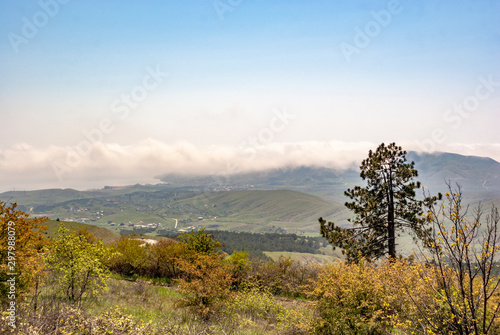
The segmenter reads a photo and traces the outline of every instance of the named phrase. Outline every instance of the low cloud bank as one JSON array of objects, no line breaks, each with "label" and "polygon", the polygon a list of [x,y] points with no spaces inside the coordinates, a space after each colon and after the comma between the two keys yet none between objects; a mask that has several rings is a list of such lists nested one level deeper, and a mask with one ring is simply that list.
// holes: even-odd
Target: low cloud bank
[{"label": "low cloud bank", "polygon": [[[169,144],[149,139],[134,145],[128,146],[96,142],[80,148],[53,146],[40,149],[28,144],[19,144],[0,151],[0,192],[12,190],[28,190],[46,188],[72,188],[81,189],[100,188],[106,185],[123,185],[139,183],[156,183],[160,181],[154,177],[167,174],[223,175],[284,167],[307,166],[327,167],[337,169],[357,167],[370,149],[374,150],[379,145],[368,142],[344,142],[340,141],[320,142],[316,141],[288,143],[274,143],[266,145],[233,147],[229,146],[214,146],[198,147],[186,142]],[[467,155],[487,156],[500,161],[500,144],[451,144],[441,150]],[[418,150],[418,143],[400,143],[407,150]]]}]

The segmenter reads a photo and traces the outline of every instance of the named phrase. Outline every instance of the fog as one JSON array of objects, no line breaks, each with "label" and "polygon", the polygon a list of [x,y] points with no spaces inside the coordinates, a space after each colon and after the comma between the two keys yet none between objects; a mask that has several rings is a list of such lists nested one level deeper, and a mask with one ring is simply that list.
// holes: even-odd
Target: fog
[{"label": "fog", "polygon": [[[0,152],[0,191],[41,189],[46,188],[68,188],[83,189],[101,188],[107,185],[126,185],[140,183],[157,183],[161,181],[156,177],[164,174],[223,175],[285,167],[308,166],[326,167],[336,169],[357,168],[370,149],[375,150],[378,144],[367,142],[343,142],[339,141],[321,142],[317,141],[272,143],[264,145],[252,145],[246,142],[234,147],[216,145],[196,146],[186,141],[169,144],[153,139],[147,139],[136,144],[126,146],[117,144],[97,142],[81,142],[78,146],[72,147],[51,146],[40,149],[27,144],[17,144]],[[468,155],[485,156],[500,160],[500,146],[481,144],[471,145],[451,144],[442,151],[457,152]],[[419,151],[421,147],[416,143],[397,143],[405,149]]]}]

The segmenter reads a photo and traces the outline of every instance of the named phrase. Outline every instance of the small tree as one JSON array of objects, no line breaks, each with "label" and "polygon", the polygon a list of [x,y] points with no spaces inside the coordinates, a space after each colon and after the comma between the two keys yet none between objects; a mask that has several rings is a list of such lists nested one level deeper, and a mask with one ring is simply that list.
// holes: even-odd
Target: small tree
[{"label": "small tree", "polygon": [[40,250],[45,242],[43,235],[43,230],[47,228],[43,224],[48,218],[31,218],[25,212],[18,210],[15,203],[8,205],[4,202],[0,201],[0,301],[6,301],[9,295],[10,285],[7,281],[13,277],[8,273],[16,273],[15,278],[16,298],[28,292],[32,288],[41,269],[40,254]]},{"label": "small tree", "polygon": [[115,252],[114,256],[109,260],[109,267],[112,271],[126,276],[143,275],[147,274],[149,263],[148,258],[150,246],[149,244],[145,244],[135,236],[127,235],[121,235],[119,239],[113,242],[111,246]]},{"label": "small tree", "polygon": [[151,269],[150,275],[160,278],[176,278],[180,277],[182,273],[180,267],[181,260],[188,258],[192,253],[192,251],[186,248],[186,244],[170,239],[163,239],[151,247],[150,256]]},{"label": "small tree", "polygon": [[192,251],[204,254],[212,254],[216,253],[221,244],[211,236],[204,232],[206,230],[202,229],[196,232],[192,230],[190,233],[181,235],[180,238],[181,241],[186,244],[188,250],[192,250]]},{"label": "small tree", "polygon": [[111,252],[108,248],[104,247],[102,241],[91,238],[86,234],[76,231],[71,233],[65,228],[62,222],[57,234],[57,237],[46,251],[45,259],[58,290],[62,291],[68,302],[80,304],[83,297],[92,296],[101,290],[106,289],[106,284],[103,279],[109,272],[105,264],[111,256]]},{"label": "small tree", "polygon": [[[360,177],[368,183],[365,187],[357,186],[346,191],[344,194],[355,201],[345,203],[345,206],[354,212],[355,216],[354,220],[348,219],[353,223],[353,227],[341,227],[332,222],[326,222],[323,218],[319,219],[322,235],[328,239],[333,246],[342,248],[349,261],[358,260],[361,256],[370,259],[387,255],[394,260],[396,256],[396,237],[397,231],[406,230],[412,234],[415,239],[423,239],[429,234],[424,221],[421,217],[424,202],[415,199],[415,190],[420,188],[420,183],[412,180],[419,175],[412,162],[407,164],[405,151],[394,143],[385,146],[383,142],[375,152],[369,151],[368,158],[362,161]],[[426,201],[434,201],[432,197]]]},{"label": "small tree", "polygon": [[181,259],[179,264],[182,271],[186,274],[186,278],[179,280],[180,291],[185,295],[177,301],[180,307],[186,307],[192,312],[207,320],[213,315],[222,302],[228,299],[231,294],[231,285],[233,280],[232,276],[233,270],[231,266],[223,261],[220,255],[212,254],[195,253],[191,260]]},{"label": "small tree", "polygon": [[[430,266],[420,269],[420,275],[435,293],[437,302],[442,312],[437,314],[433,313],[426,313],[427,309],[417,308],[421,311],[420,320],[425,320],[424,329],[428,332],[444,332],[458,334],[498,334],[500,330],[500,278],[498,274],[498,255],[500,251],[500,235],[499,230],[500,216],[497,208],[493,204],[491,210],[484,220],[482,206],[478,205],[472,215],[468,215],[468,207],[463,208],[462,190],[458,184],[456,190],[452,189],[448,182],[449,191],[446,195],[446,203],[438,207],[431,204],[425,216],[432,225],[432,235],[429,239],[430,254],[422,253]],[[438,317],[445,314],[446,318]],[[482,227],[485,221],[487,227]]]}]

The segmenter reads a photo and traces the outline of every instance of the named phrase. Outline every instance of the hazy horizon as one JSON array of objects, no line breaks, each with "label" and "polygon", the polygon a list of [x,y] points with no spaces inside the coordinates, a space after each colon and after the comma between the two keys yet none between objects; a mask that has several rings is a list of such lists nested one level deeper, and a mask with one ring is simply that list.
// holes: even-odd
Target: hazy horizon
[{"label": "hazy horizon", "polygon": [[219,174],[287,166],[310,165],[344,168],[357,164],[381,143],[395,142],[408,151],[431,152],[438,151],[487,157],[500,161],[500,115],[500,2],[492,0],[396,1],[244,1],[214,0],[185,2],[152,0],[139,2],[127,1],[22,0],[1,2],[0,7],[0,62],[0,110],[3,128],[0,134],[0,191],[49,188],[99,188],[105,185],[155,183],[154,177],[166,173],[194,173]]}]

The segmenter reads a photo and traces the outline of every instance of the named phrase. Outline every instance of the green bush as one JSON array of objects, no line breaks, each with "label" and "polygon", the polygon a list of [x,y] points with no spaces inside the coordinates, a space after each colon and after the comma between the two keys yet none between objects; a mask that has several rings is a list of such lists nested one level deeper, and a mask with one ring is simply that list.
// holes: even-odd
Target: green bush
[{"label": "green bush", "polygon": [[111,246],[115,252],[115,254],[108,263],[110,270],[116,273],[126,276],[139,276],[144,275],[148,272],[149,256],[148,256],[150,247],[147,243],[145,244],[137,238],[126,235],[121,235],[120,239],[114,242]]},{"label": "green bush", "polygon": [[75,303],[80,303],[83,298],[95,296],[100,290],[106,289],[106,284],[104,278],[109,274],[109,270],[105,264],[108,262],[112,254],[110,249],[105,247],[101,241],[96,239],[91,235],[76,231],[71,233],[61,223],[56,238],[50,246],[46,248],[44,259],[50,274],[47,279],[56,285],[56,295],[62,294],[68,302]]}]

